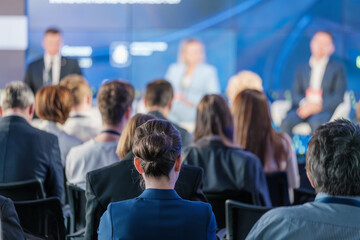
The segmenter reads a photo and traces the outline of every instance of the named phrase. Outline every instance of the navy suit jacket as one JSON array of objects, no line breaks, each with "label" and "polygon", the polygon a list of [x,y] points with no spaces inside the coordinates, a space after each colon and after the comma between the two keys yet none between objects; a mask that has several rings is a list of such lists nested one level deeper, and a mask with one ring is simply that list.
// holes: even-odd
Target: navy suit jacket
[{"label": "navy suit jacket", "polygon": [[47,196],[54,196],[64,200],[64,189],[63,172],[58,141],[56,136],[32,127],[23,117],[13,115],[5,117],[0,120],[0,183],[5,183],[39,178],[43,182],[45,191]]},{"label": "navy suit jacket", "polygon": [[19,221],[18,216],[13,203],[10,199],[0,196],[0,207],[1,229],[1,234],[0,239],[5,240],[14,240],[14,239],[18,240],[25,239],[25,237],[22,229],[19,223]]},{"label": "navy suit jacket", "polygon": [[[25,77],[25,81],[33,91],[35,94],[43,85],[43,78],[44,62],[44,58],[40,58],[40,59],[30,63],[27,69],[26,75]],[[61,57],[61,59],[60,80],[66,76],[70,74],[82,74],[81,70],[78,64],[77,60],[69,58],[63,57]]]},{"label": "navy suit jacket", "polygon": [[[333,113],[338,105],[343,101],[344,94],[347,87],[347,84],[344,66],[332,59],[329,59],[323,78],[321,86],[323,99],[323,111],[327,111]],[[297,72],[295,82],[293,86],[292,93],[293,100],[292,101],[292,109],[297,109],[301,100],[305,97],[306,90],[310,85],[310,79],[311,69],[308,63],[299,68]]]},{"label": "navy suit jacket", "polygon": [[109,204],[108,208],[101,219],[98,231],[99,240],[112,239],[143,240],[159,240],[163,239],[176,240],[215,240],[217,225],[210,204],[201,202],[193,202],[181,199],[175,190],[153,189],[146,189],[140,196],[134,199]]}]

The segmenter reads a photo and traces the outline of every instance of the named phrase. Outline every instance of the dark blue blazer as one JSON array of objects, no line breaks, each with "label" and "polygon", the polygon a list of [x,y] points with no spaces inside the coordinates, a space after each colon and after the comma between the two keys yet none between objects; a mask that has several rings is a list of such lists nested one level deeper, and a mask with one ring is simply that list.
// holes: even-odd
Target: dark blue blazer
[{"label": "dark blue blazer", "polygon": [[[323,78],[321,86],[323,93],[323,111],[327,111],[333,113],[338,105],[343,101],[344,94],[347,88],[347,84],[344,66],[332,59],[329,59]],[[306,90],[310,85],[310,79],[311,69],[308,63],[298,69],[292,91],[292,109],[297,109],[301,100],[305,97]]]},{"label": "dark blue blazer", "polygon": [[55,135],[39,130],[33,127],[23,118],[19,116],[8,116],[0,119],[0,183],[4,183],[27,180],[37,178],[41,179],[47,196],[54,196],[64,200],[64,189],[63,172],[58,141]]},{"label": "dark blue blazer", "polygon": [[146,189],[140,196],[134,199],[109,204],[108,208],[101,219],[98,231],[98,239],[102,240],[109,239],[145,240],[214,240],[216,235],[217,228],[215,218],[210,205],[208,203],[187,201],[180,198],[175,190]]},{"label": "dark blue blazer", "polygon": [[0,239],[5,240],[14,240],[12,239],[20,240],[25,239],[25,237],[22,229],[19,222],[18,216],[13,203],[10,199],[0,196],[0,210],[1,228]]}]

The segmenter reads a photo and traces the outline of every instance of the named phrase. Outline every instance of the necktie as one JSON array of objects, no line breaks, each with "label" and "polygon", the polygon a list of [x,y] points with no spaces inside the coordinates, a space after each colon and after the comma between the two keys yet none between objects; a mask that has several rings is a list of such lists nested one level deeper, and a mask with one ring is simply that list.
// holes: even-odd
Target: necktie
[{"label": "necktie", "polygon": [[51,85],[52,81],[52,74],[53,76],[52,72],[53,62],[51,59],[50,63],[50,67],[48,73],[48,79],[47,84],[50,85]]}]

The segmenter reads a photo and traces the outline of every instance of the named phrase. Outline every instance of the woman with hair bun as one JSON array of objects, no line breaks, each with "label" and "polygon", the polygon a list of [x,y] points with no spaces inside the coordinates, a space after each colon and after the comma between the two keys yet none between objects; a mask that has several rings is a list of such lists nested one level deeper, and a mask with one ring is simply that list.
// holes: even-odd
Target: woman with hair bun
[{"label": "woman with hair bun", "polygon": [[217,228],[215,218],[210,205],[206,203],[183,200],[179,196],[174,189],[175,184],[178,178],[181,167],[181,139],[179,133],[170,122],[162,120],[149,120],[135,130],[135,134],[132,149],[135,156],[134,163],[136,169],[142,177],[145,185],[145,191],[137,198],[114,203],[110,203],[100,222],[98,233],[98,239],[130,239],[139,240],[146,239],[150,240],[155,239],[189,240],[208,239],[215,240],[215,233]]}]

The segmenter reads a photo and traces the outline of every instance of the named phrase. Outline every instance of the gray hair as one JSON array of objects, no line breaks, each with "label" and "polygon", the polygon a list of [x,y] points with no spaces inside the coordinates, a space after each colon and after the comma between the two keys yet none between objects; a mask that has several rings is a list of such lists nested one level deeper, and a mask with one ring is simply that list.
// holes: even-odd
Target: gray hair
[{"label": "gray hair", "polygon": [[25,109],[33,104],[34,104],[34,95],[31,89],[25,83],[20,81],[15,81],[17,82],[12,82],[7,85],[6,86],[1,92],[0,103],[3,110],[14,108],[16,108]]}]

